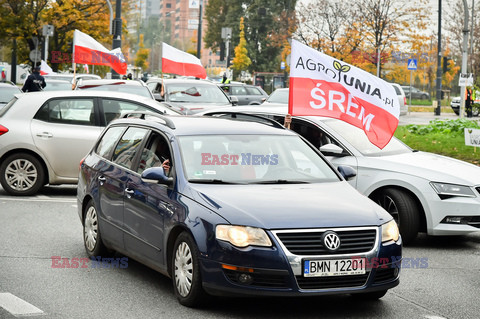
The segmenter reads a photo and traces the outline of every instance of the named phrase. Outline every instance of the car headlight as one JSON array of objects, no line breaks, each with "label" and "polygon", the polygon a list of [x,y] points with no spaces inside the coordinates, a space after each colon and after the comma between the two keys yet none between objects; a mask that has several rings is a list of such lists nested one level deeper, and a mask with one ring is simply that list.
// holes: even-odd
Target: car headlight
[{"label": "car headlight", "polygon": [[245,226],[223,225],[216,225],[216,238],[220,240],[226,241],[237,247],[246,247],[250,245],[270,247],[272,244],[267,234],[263,229]]},{"label": "car headlight", "polygon": [[393,240],[394,242],[398,241],[399,237],[400,236],[398,227],[395,221],[391,220],[381,226],[382,232],[382,242],[385,242]]},{"label": "car headlight", "polygon": [[456,196],[465,197],[475,197],[475,195],[469,186],[453,184],[434,182],[432,182],[430,183],[439,196],[448,197]]}]

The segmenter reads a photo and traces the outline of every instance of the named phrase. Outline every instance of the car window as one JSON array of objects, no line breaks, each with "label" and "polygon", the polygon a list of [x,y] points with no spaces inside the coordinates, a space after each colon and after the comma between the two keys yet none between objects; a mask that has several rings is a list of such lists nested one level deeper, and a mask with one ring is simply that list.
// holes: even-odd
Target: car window
[{"label": "car window", "polygon": [[113,120],[121,117],[123,114],[134,111],[148,111],[152,112],[153,110],[145,106],[136,103],[130,102],[124,100],[110,99],[102,99],[102,103],[104,116],[106,125]]},{"label": "car window", "polygon": [[128,169],[131,169],[137,151],[143,139],[148,131],[146,129],[135,127],[130,127],[124,134],[119,142],[115,148],[112,159],[113,162]]},{"label": "car window", "polygon": [[233,86],[231,89],[232,95],[246,95],[247,93],[247,89],[246,91],[245,87],[237,86]]},{"label": "car window", "polygon": [[286,104],[288,103],[289,91],[290,90],[275,90],[267,99],[268,102],[273,103],[281,103]]},{"label": "car window", "polygon": [[90,98],[83,98],[81,99],[57,99],[51,100],[44,104],[35,116],[35,119],[53,123],[71,124],[78,125],[86,125],[90,126],[95,125],[94,106],[94,101]]},{"label": "car window", "polygon": [[249,95],[263,95],[261,91],[258,88],[254,87],[246,87],[247,93]]},{"label": "car window", "polygon": [[23,93],[15,86],[11,86],[13,87],[4,87],[0,88],[0,103],[8,103],[14,96],[14,94]]},{"label": "car window", "polygon": [[151,93],[148,87],[137,85],[114,84],[108,84],[104,85],[90,85],[80,86],[76,88],[83,90],[106,91],[120,92],[139,95],[145,97],[152,98]]},{"label": "car window", "polygon": [[96,153],[100,156],[109,159],[111,155],[111,153],[116,143],[121,135],[125,129],[125,127],[117,126],[113,126],[108,129],[102,137],[99,143],[96,148]]},{"label": "car window", "polygon": [[230,102],[227,97],[218,86],[214,84],[210,85],[200,83],[196,84],[184,83],[174,83],[166,85],[166,100],[173,102],[181,102],[204,103],[220,103],[229,104]]},{"label": "car window", "polygon": [[[141,153],[140,161],[137,170],[137,172],[141,174],[145,169],[153,167],[158,167],[162,166],[162,163],[168,160],[169,164],[173,163],[169,146],[168,141],[162,136],[156,132],[152,132],[145,145]],[[170,175],[171,167],[170,170],[164,170],[166,175]]]},{"label": "car window", "polygon": [[391,85],[393,86],[395,90],[397,95],[402,95],[400,90],[397,86]]}]

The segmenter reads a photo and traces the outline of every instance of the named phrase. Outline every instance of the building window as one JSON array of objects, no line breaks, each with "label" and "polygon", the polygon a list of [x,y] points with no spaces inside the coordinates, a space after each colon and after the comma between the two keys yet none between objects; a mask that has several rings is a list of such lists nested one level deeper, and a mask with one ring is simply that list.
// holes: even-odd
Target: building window
[{"label": "building window", "polygon": [[171,3],[167,3],[166,6],[166,8],[171,8]]}]

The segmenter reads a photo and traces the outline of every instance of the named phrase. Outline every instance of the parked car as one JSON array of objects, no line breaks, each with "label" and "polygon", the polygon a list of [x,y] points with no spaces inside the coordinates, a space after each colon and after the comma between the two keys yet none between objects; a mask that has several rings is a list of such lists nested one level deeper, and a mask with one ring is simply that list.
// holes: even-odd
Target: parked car
[{"label": "parked car", "polygon": [[[49,74],[43,75],[46,81],[50,79],[55,80],[60,80],[67,81],[71,83],[73,83],[74,74],[72,73],[51,73],[53,74]],[[75,75],[75,81],[77,81],[81,79],[89,80],[90,79],[101,79],[101,77],[97,75],[93,74],[89,74],[77,73]]]},{"label": "parked car", "polygon": [[[238,100],[235,96],[228,97],[224,91],[215,83],[206,80],[190,79],[185,78],[167,79],[152,78],[147,81],[147,85],[153,93],[157,101],[162,101],[167,106],[184,114],[194,114],[208,109],[236,105]],[[164,89],[162,91],[162,85],[164,85]]]},{"label": "parked car", "polygon": [[86,80],[80,79],[76,85],[75,90],[88,90],[101,91],[120,92],[138,95],[152,99],[155,99],[153,94],[144,82],[140,80],[122,80],[110,79],[90,80]]},{"label": "parked car", "polygon": [[395,83],[389,83],[394,87],[396,94],[397,94],[400,107],[400,115],[406,115],[408,112],[408,105],[406,100],[406,96],[404,91],[400,85]]},{"label": "parked car", "polygon": [[172,114],[176,112],[160,105],[154,100],[120,92],[80,91],[52,91],[48,92],[34,92],[26,94],[16,95],[0,112],[0,182],[4,190],[13,195],[33,195],[45,184],[55,185],[60,184],[76,184],[78,176],[78,165],[80,161],[88,152],[106,125],[113,119],[119,117],[124,113],[138,110]]},{"label": "parked car", "polygon": [[15,94],[19,94],[23,93],[20,88],[13,83],[14,82],[0,82],[0,110],[13,98]]},{"label": "parked car", "polygon": [[[83,238],[87,254],[94,259],[104,255],[111,249],[136,260],[172,278],[174,293],[182,305],[193,306],[201,304],[206,295],[309,296],[344,293],[367,299],[378,299],[398,283],[401,254],[401,239],[395,222],[387,212],[351,187],[344,179],[356,175],[350,167],[340,166],[338,171],[314,148],[298,135],[272,122],[266,124],[225,119],[179,116],[149,116],[144,119],[121,119],[111,123],[82,162],[77,191],[78,213],[84,229]],[[169,167],[161,167],[168,161]]]},{"label": "parked car", "polygon": [[[453,97],[451,102],[450,105],[455,114],[459,115],[460,111],[461,101],[461,97]],[[477,116],[479,116],[480,112],[480,100],[475,100],[473,104],[472,105],[472,115],[476,117]],[[465,115],[466,115],[466,110],[464,111]],[[480,92],[478,93],[479,95],[477,96],[480,96]]]},{"label": "parked car", "polygon": [[263,104],[263,105],[276,104],[283,104],[287,105],[288,104],[289,94],[289,89],[287,88],[278,88],[270,94],[270,95]]},{"label": "parked car", "polygon": [[46,80],[45,78],[46,83],[46,87],[42,89],[44,90],[42,91],[49,91],[68,90],[72,90],[72,83],[68,81],[64,80],[59,80],[47,78]]},{"label": "parked car", "polygon": [[265,101],[268,97],[268,94],[259,86],[245,84],[240,82],[240,83],[233,82],[226,84],[218,84],[229,96],[235,96],[238,100],[238,105],[259,105]]},{"label": "parked car", "polygon": [[[428,92],[422,91],[414,87],[411,87],[411,98],[414,99],[420,99],[425,100],[430,99],[430,95]],[[402,88],[404,91],[407,98],[407,100],[410,96],[410,86],[402,86]]]},{"label": "parked car", "polygon": [[[430,235],[462,235],[480,230],[480,170],[478,166],[451,158],[430,153],[413,150],[394,136],[382,150],[372,144],[361,129],[337,119],[314,116],[294,116],[291,126],[292,130],[300,134],[323,153],[334,166],[349,165],[358,171],[357,176],[349,181],[358,191],[376,202],[388,211],[394,218],[399,226],[404,243],[411,243],[416,237],[418,232],[425,232]],[[231,117],[233,112],[248,113],[235,116],[256,121],[247,114],[261,115],[283,123],[288,107],[251,107],[237,107],[231,110],[225,109],[201,113],[209,115]]]}]

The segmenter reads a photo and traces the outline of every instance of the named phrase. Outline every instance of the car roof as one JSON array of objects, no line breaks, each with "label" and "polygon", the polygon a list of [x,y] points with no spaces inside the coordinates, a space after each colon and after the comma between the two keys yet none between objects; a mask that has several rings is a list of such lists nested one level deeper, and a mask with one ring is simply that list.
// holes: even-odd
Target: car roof
[{"label": "car roof", "polygon": [[47,100],[51,98],[74,97],[103,97],[125,99],[136,101],[144,103],[152,103],[152,101],[157,104],[159,104],[155,101],[150,98],[145,97],[134,94],[125,93],[121,92],[100,91],[82,90],[63,90],[59,91],[50,91],[30,92],[26,94],[21,94],[15,97],[22,99],[33,99],[37,101],[43,101]]},{"label": "car roof", "polygon": [[152,114],[145,119],[132,118],[115,120],[112,124],[117,123],[124,123],[154,127],[170,132],[174,135],[179,136],[206,135],[296,135],[294,132],[272,125],[257,122],[234,119],[221,118],[205,116],[206,117],[196,116],[178,116],[174,115],[164,116]]},{"label": "car roof", "polygon": [[98,80],[90,79],[83,79],[79,82],[78,82],[77,86],[81,87],[84,86],[90,86],[111,85],[127,85],[144,86],[144,83],[140,81],[134,80],[109,79],[96,79]]},{"label": "car roof", "polygon": [[16,86],[13,82],[9,82],[9,81],[7,82],[0,82],[0,87],[10,87],[15,86],[16,88]]}]

